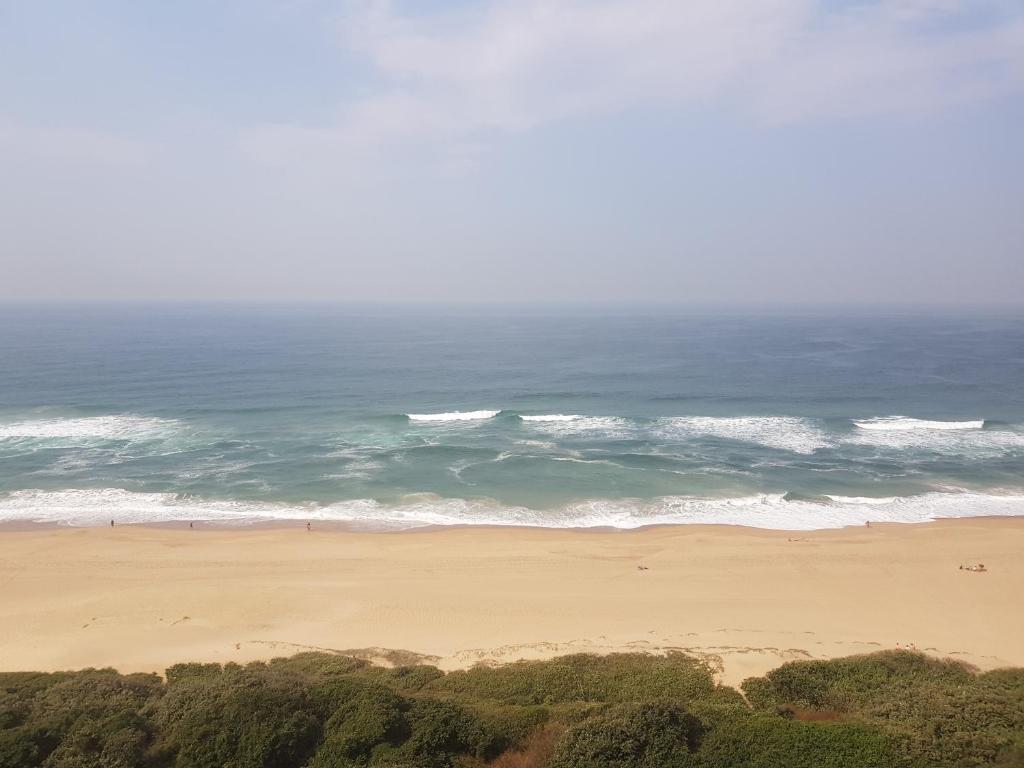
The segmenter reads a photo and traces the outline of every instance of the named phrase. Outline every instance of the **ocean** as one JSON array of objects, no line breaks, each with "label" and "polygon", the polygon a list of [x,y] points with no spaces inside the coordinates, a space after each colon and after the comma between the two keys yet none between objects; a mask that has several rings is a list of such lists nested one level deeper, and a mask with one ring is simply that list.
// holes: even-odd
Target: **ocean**
[{"label": "ocean", "polygon": [[719,523],[794,530],[860,525],[867,521],[916,522],[945,517],[1024,514],[1024,319],[1021,315],[802,311],[677,311],[630,308],[393,307],[11,304],[0,307],[0,521],[32,521],[74,525],[200,521],[234,525],[270,520],[339,521],[361,529],[389,530],[438,524],[632,528],[653,524]]}]

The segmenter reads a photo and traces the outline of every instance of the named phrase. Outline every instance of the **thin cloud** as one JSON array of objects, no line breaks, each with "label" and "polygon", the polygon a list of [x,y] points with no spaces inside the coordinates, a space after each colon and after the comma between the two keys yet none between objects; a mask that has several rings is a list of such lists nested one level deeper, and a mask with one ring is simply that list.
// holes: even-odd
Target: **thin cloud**
[{"label": "thin cloud", "polygon": [[416,16],[404,15],[385,0],[360,3],[342,22],[342,42],[371,65],[377,84],[370,96],[342,107],[336,124],[318,128],[282,126],[258,129],[245,139],[262,157],[283,159],[292,143],[312,142],[345,153],[363,153],[378,145],[411,144],[478,147],[482,137],[523,132],[560,120],[599,116],[641,106],[722,105],[761,122],[788,122],[928,114],[1017,92],[1024,88],[1024,7],[995,0],[967,3],[956,0],[881,0],[833,5],[817,0],[691,0],[683,4],[674,0],[500,0],[466,11]]}]

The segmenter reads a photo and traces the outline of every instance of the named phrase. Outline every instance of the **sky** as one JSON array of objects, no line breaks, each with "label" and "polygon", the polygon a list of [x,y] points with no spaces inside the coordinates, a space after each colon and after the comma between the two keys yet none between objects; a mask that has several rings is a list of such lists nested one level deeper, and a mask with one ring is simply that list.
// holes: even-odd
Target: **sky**
[{"label": "sky", "polygon": [[474,302],[620,302],[662,304],[1024,305],[1024,0],[120,0],[0,0],[0,299]]}]

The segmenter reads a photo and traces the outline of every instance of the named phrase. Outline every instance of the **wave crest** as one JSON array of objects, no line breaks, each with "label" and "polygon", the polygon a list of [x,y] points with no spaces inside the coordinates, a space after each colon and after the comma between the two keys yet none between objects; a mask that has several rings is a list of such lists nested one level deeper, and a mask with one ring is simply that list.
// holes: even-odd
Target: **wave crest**
[{"label": "wave crest", "polygon": [[996,458],[1024,451],[1024,433],[1015,428],[987,429],[983,420],[949,422],[921,420],[903,417],[884,417],[854,422],[856,429],[843,441],[850,444],[864,446],[887,451],[926,451],[937,454],[975,459]]},{"label": "wave crest", "polygon": [[983,429],[985,420],[956,421],[942,421],[926,420],[897,416],[880,417],[864,420],[854,420],[853,422],[857,428],[864,430],[879,431],[947,430],[954,431]]},{"label": "wave crest", "polygon": [[410,421],[417,422],[451,422],[485,420],[497,416],[500,411],[496,410],[479,410],[475,411],[459,411],[429,414],[405,414]]}]

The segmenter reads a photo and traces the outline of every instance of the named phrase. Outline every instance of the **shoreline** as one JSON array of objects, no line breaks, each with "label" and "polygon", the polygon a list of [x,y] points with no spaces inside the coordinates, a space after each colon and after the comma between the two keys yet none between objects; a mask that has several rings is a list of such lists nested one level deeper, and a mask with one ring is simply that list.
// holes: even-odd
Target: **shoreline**
[{"label": "shoreline", "polygon": [[[387,658],[388,648],[448,669],[585,652],[682,650],[709,660],[723,682],[734,684],[793,659],[836,657],[901,646],[959,659],[981,667],[1024,666],[1024,618],[1018,608],[1024,591],[1024,517],[971,517],[920,523],[890,523],[813,531],[781,531],[737,526],[688,524],[625,530],[455,527],[379,532],[335,530],[325,524],[272,526],[170,527],[128,523],[116,527],[0,529],[0,670],[9,671],[111,666],[124,671],[158,672],[178,661],[247,662],[309,650],[345,651],[375,660]],[[959,564],[986,563],[987,573],[958,571]]]},{"label": "shoreline", "polygon": [[[525,531],[560,532],[579,534],[630,534],[651,531],[669,531],[679,529],[720,529],[773,534],[809,534],[889,527],[915,527],[961,521],[1024,520],[1024,515],[976,515],[960,517],[944,517],[918,521],[878,521],[868,519],[862,524],[816,528],[776,528],[728,523],[702,523],[698,522],[656,523],[632,527],[600,526],[574,527],[560,527],[537,525],[506,525],[482,523],[450,524],[428,524],[403,528],[397,527],[374,527],[343,520],[309,520],[313,531],[367,535],[397,535],[427,533],[445,531]],[[276,519],[228,522],[184,519],[149,522],[115,522],[115,528],[149,529],[153,530],[230,531],[236,532],[253,531],[304,530],[307,520]],[[0,534],[46,531],[109,530],[111,526],[103,524],[76,525],[62,522],[21,520],[0,521]]]}]

